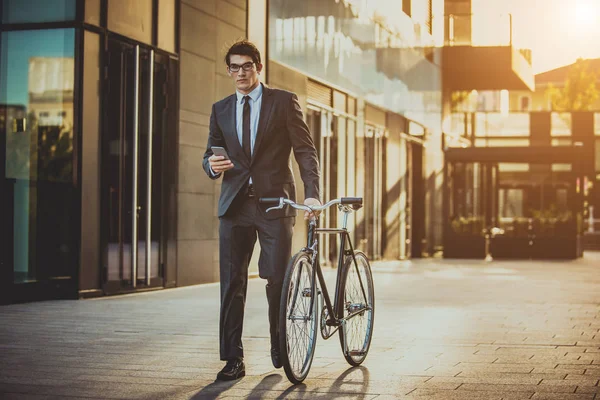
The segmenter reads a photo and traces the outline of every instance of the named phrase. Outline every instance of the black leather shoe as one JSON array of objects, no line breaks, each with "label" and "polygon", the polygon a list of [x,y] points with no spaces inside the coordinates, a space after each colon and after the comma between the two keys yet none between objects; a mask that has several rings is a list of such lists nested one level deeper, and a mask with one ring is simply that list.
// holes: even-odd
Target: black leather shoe
[{"label": "black leather shoe", "polygon": [[219,372],[217,376],[217,380],[224,381],[236,380],[245,376],[245,366],[242,359],[234,359],[232,360],[228,360],[224,368]]},{"label": "black leather shoe", "polygon": [[273,348],[272,346],[271,351],[271,355],[273,366],[278,369],[282,367],[280,352],[278,348]]}]

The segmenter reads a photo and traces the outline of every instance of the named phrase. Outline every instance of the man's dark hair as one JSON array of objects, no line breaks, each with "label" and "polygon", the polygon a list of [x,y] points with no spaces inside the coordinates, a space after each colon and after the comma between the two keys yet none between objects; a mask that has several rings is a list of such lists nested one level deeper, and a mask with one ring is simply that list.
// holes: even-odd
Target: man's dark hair
[{"label": "man's dark hair", "polygon": [[243,55],[251,57],[253,61],[257,65],[261,63],[261,58],[260,53],[256,46],[252,42],[245,40],[240,40],[232,45],[229,49],[225,57],[225,61],[228,67],[230,64],[230,55]]}]

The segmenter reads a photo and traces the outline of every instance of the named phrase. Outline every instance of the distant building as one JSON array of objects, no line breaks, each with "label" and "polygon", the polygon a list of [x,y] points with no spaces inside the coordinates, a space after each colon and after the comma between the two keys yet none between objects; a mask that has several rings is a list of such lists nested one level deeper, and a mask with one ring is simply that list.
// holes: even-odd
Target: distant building
[{"label": "distant building", "polygon": [[[552,103],[548,93],[548,89],[551,85],[557,88],[561,88],[565,86],[569,71],[575,64],[575,63],[544,72],[535,75],[535,91],[531,92],[510,92],[510,111],[552,111]],[[583,60],[588,64],[588,69],[596,73],[598,78],[598,84],[600,88],[600,58]],[[597,99],[590,111],[600,110],[600,99]]]}]

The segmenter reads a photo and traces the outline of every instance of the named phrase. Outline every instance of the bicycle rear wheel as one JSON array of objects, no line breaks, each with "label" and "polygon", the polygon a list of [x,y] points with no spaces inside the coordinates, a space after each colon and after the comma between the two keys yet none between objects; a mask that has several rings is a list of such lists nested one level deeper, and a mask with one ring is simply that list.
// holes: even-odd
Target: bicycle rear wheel
[{"label": "bicycle rear wheel", "polygon": [[310,254],[305,252],[300,252],[292,257],[288,266],[283,283],[280,310],[280,352],[284,369],[289,380],[295,384],[301,383],[307,376],[311,366],[315,350],[318,322],[318,309],[317,286],[313,275],[312,258]]},{"label": "bicycle rear wheel", "polygon": [[340,342],[345,359],[351,366],[359,366],[367,356],[371,342],[374,323],[374,289],[372,273],[367,255],[357,250],[354,254],[357,263],[355,265],[351,256],[346,257],[341,279],[341,288],[343,295],[343,302],[340,307],[343,318],[347,318],[340,328],[339,333]]}]

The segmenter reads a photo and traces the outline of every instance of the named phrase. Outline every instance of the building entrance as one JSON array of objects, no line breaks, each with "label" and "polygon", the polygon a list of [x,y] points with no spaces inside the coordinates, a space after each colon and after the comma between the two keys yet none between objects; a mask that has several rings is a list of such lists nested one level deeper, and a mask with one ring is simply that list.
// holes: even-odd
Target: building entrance
[{"label": "building entrance", "polygon": [[163,272],[161,254],[163,162],[162,144],[164,140],[167,98],[167,81],[169,74],[169,58],[138,44],[132,44],[109,38],[105,58],[105,80],[103,105],[104,125],[102,137],[102,181],[101,185],[102,201],[102,254],[103,290],[107,293],[125,292],[142,288],[159,287],[163,285]]}]

